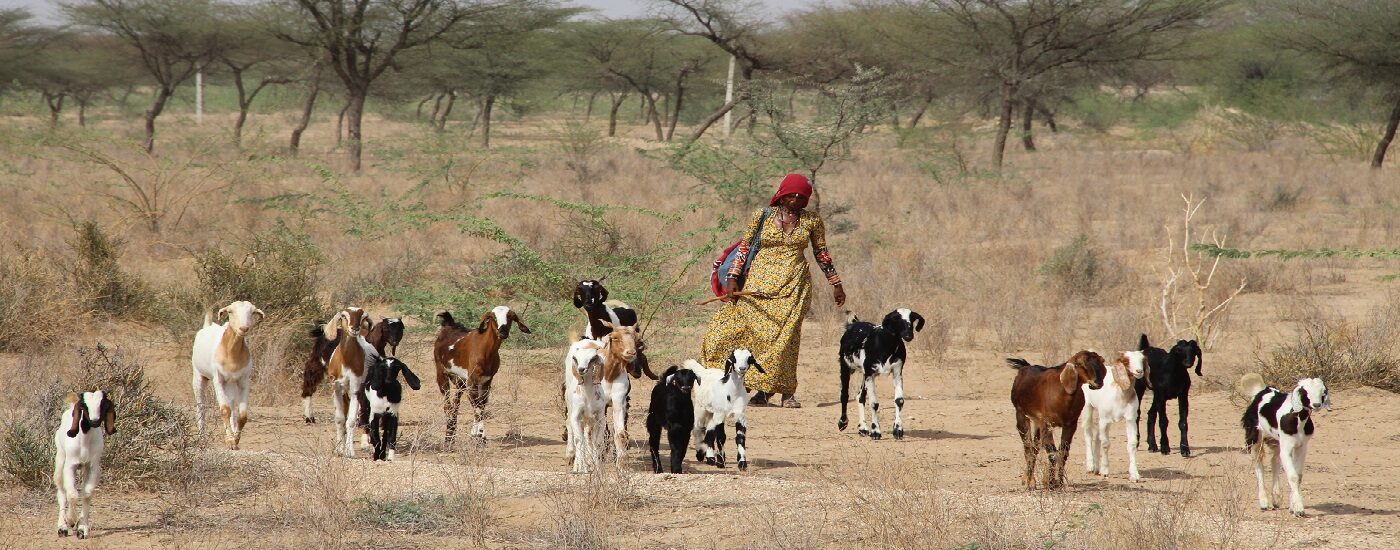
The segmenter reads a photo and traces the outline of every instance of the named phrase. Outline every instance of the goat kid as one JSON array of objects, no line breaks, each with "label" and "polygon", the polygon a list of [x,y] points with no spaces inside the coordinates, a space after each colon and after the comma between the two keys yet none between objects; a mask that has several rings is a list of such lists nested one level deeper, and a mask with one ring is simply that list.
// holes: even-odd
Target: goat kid
[{"label": "goat kid", "polygon": [[[861,371],[863,380],[858,400],[861,406],[858,432],[876,440],[881,439],[878,417],[879,402],[875,395],[875,377],[882,375],[892,376],[896,408],[893,435],[896,440],[902,439],[904,433],[902,415],[904,396],[902,384],[902,371],[906,358],[906,342],[911,342],[915,332],[921,331],[925,323],[921,315],[906,308],[899,308],[887,314],[880,325],[862,321],[848,312],[848,322],[842,338],[838,357],[841,379],[841,416],[837,424],[839,430],[844,431],[848,424],[847,410],[850,374]],[[870,406],[870,424],[867,428],[865,406],[868,399]]]},{"label": "goat kid", "polygon": [[692,392],[695,414],[692,442],[696,449],[696,460],[722,468],[726,466],[724,448],[726,437],[724,427],[726,419],[733,416],[735,424],[735,440],[738,456],[738,468],[742,471],[747,470],[748,464],[746,449],[747,430],[746,407],[750,397],[745,386],[744,377],[750,367],[761,373],[767,373],[756,360],[750,350],[741,348],[731,351],[726,358],[723,369],[708,369],[696,361],[686,360],[683,367],[696,373],[701,387]]},{"label": "goat kid", "polygon": [[1109,475],[1108,460],[1109,437],[1108,430],[1113,422],[1125,421],[1129,479],[1136,483],[1140,478],[1136,459],[1138,406],[1133,383],[1144,376],[1146,365],[1145,354],[1140,351],[1122,352],[1116,360],[1108,364],[1102,387],[1095,389],[1084,383],[1081,388],[1084,394],[1085,404],[1079,420],[1081,429],[1085,432],[1087,439],[1085,446],[1086,456],[1085,468],[1087,472],[1105,476]]},{"label": "goat kid", "polygon": [[628,366],[632,364],[638,354],[638,338],[635,329],[629,326],[615,326],[605,322],[610,332],[598,340],[604,344],[601,353],[605,361],[599,380],[600,387],[611,411],[613,422],[611,428],[614,445],[614,457],[620,464],[625,461],[625,453],[628,443],[627,424],[631,381],[628,377]]},{"label": "goat kid", "polygon": [[[204,387],[206,381],[212,381],[214,392],[219,408],[219,420],[227,423],[225,440],[230,449],[237,450],[243,427],[248,419],[248,397],[253,370],[251,353],[246,341],[246,335],[264,316],[263,311],[246,301],[236,301],[220,309],[213,315],[206,313],[201,329],[196,333],[191,353],[192,373],[192,386],[195,403],[195,413],[199,434],[204,432]],[[216,323],[227,316],[227,322]]]},{"label": "goat kid", "polygon": [[[1040,448],[1044,446],[1049,462],[1045,483],[1046,488],[1064,486],[1065,463],[1085,400],[1079,386],[1085,385],[1090,389],[1102,388],[1105,370],[1102,358],[1095,351],[1079,351],[1067,362],[1054,367],[1033,365],[1020,358],[1007,359],[1009,366],[1018,370],[1012,386],[1011,400],[1016,412],[1016,425],[1022,439],[1026,465],[1023,481],[1028,489],[1035,488],[1035,470]],[[1062,430],[1060,447],[1055,447],[1053,430],[1056,426]]]},{"label": "goat kid", "polygon": [[360,421],[362,404],[358,396],[370,365],[381,357],[373,346],[369,344],[361,334],[369,329],[368,315],[360,308],[347,308],[337,314],[325,327],[325,334],[330,339],[336,340],[337,344],[327,365],[327,374],[332,380],[332,396],[335,409],[335,446],[339,454],[346,457],[354,457],[354,436]]},{"label": "goat kid", "polygon": [[614,327],[628,326],[638,330],[638,352],[636,358],[629,364],[628,371],[633,378],[639,378],[643,374],[654,381],[658,378],[650,368],[649,363],[644,353],[645,345],[640,339],[641,335],[638,327],[639,317],[635,309],[621,301],[608,301],[608,290],[601,284],[604,278],[597,280],[582,280],[576,286],[573,297],[574,306],[585,312],[586,324],[581,337],[592,339],[600,339],[612,331]]},{"label": "goat kid", "polygon": [[565,459],[572,461],[572,473],[587,473],[590,465],[596,467],[603,438],[599,437],[605,430],[607,400],[601,385],[602,374],[606,361],[601,355],[603,344],[590,338],[574,342],[567,352],[564,363],[564,391],[566,414]]},{"label": "goat kid", "polygon": [[471,436],[483,444],[486,439],[484,425],[491,384],[500,367],[499,348],[509,336],[511,324],[517,325],[526,335],[531,332],[518,315],[507,306],[497,306],[481,317],[477,328],[470,329],[455,320],[451,314],[445,311],[438,313],[440,326],[435,339],[433,352],[438,386],[444,397],[443,407],[446,418],[445,448],[450,449],[454,442],[462,394],[470,390],[470,403],[475,413]]},{"label": "goat kid", "polygon": [[1146,334],[1140,336],[1139,348],[1147,357],[1147,374],[1135,384],[1139,407],[1147,389],[1152,389],[1152,399],[1147,416],[1148,452],[1158,452],[1159,448],[1155,433],[1159,427],[1161,433],[1160,452],[1164,455],[1170,454],[1167,430],[1166,401],[1173,399],[1178,400],[1179,416],[1178,420],[1181,437],[1179,448],[1182,457],[1190,457],[1190,449],[1187,437],[1188,430],[1189,396],[1191,381],[1189,370],[1194,362],[1196,376],[1202,376],[1202,350],[1195,340],[1179,340],[1169,352],[1150,345]]},{"label": "goat kid", "polygon": [[[1252,400],[1242,416],[1241,424],[1244,429],[1246,448],[1251,451],[1258,487],[1258,499],[1261,510],[1276,509],[1275,497],[1279,489],[1279,471],[1282,466],[1290,487],[1290,511],[1298,517],[1306,514],[1300,490],[1302,475],[1308,444],[1315,431],[1312,415],[1318,411],[1331,408],[1329,392],[1321,378],[1307,378],[1299,380],[1292,391],[1286,393],[1276,388],[1266,386],[1257,373],[1243,375],[1239,383],[1241,393]],[[1271,485],[1266,486],[1264,469],[1266,460],[1272,463]]]},{"label": "goat kid", "polygon": [[398,358],[374,356],[371,360],[360,395],[365,401],[361,421],[367,427],[369,442],[373,449],[373,460],[393,461],[395,457],[396,443],[399,420],[398,408],[402,398],[403,387],[399,382],[400,374],[412,390],[417,391],[421,386],[421,380]]},{"label": "goat kid", "polygon": [[[116,406],[102,390],[68,394],[66,400],[68,407],[60,416],[59,426],[54,435],[55,450],[53,480],[58,507],[57,530],[61,537],[73,533],[82,540],[90,536],[90,500],[100,476],[102,456],[105,448],[105,437],[115,433]],[[102,429],[94,429],[100,424]]]},{"label": "goat kid", "polygon": [[662,374],[659,381],[653,388],[646,423],[649,437],[648,441],[654,473],[662,473],[662,469],[659,448],[662,429],[666,429],[670,450],[670,473],[682,473],[682,463],[694,424],[695,410],[692,398],[693,387],[701,383],[696,372],[673,365]]}]

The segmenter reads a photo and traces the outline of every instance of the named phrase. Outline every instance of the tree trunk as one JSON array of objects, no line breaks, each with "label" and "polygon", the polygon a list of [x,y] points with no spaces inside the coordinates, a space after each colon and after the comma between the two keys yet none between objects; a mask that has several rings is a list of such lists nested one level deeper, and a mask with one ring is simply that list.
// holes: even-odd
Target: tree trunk
[{"label": "tree trunk", "polygon": [[347,110],[350,108],[350,102],[347,100],[338,114],[336,130],[336,146],[339,147],[343,144],[343,130],[344,122]]},{"label": "tree trunk", "polygon": [[351,170],[357,172],[361,169],[361,163],[363,139],[362,128],[362,119],[366,95],[364,90],[351,90],[348,97],[346,114],[347,124],[347,137],[349,142],[348,155],[351,165]]},{"label": "tree trunk", "polygon": [[481,122],[482,128],[482,139],[481,143],[484,148],[489,148],[493,106],[496,98],[493,94],[485,96],[482,108],[482,118]]},{"label": "tree trunk", "polygon": [[50,128],[57,128],[65,99],[67,94],[64,93],[52,94],[43,91],[42,96],[50,111]]},{"label": "tree trunk", "polygon": [[473,119],[468,129],[467,138],[468,142],[475,133],[481,120],[484,106],[484,101],[479,99],[474,101],[476,107]]},{"label": "tree trunk", "polygon": [[588,98],[584,122],[587,123],[591,118],[594,108],[595,102],[599,92],[595,91],[590,94]]},{"label": "tree trunk", "polygon": [[665,140],[668,142],[672,141],[681,113],[685,91],[683,80],[678,79],[675,95],[674,109],[671,114],[669,124],[666,133]]},{"label": "tree trunk", "polygon": [[78,120],[80,127],[86,127],[86,112],[89,100],[85,96],[81,96],[78,100]]},{"label": "tree trunk", "polygon": [[454,90],[453,91],[448,92],[448,100],[437,124],[437,128],[439,132],[444,131],[446,122],[452,111],[455,103],[456,94]]},{"label": "tree trunk", "polygon": [[303,106],[301,117],[291,133],[289,145],[289,153],[294,156],[298,154],[302,135],[309,125],[319,93],[319,87],[322,65],[318,63],[314,69],[308,85],[307,96]]},{"label": "tree trunk", "polygon": [[608,137],[615,137],[619,110],[622,106],[628,94],[622,93],[614,97],[613,96],[609,116],[609,120]]},{"label": "tree trunk", "polygon": [[925,100],[914,114],[906,127],[910,129],[916,128],[925,114],[932,101],[932,97],[925,97]]},{"label": "tree trunk", "polygon": [[893,130],[899,130],[901,127],[898,107],[892,104],[891,109],[891,126]]},{"label": "tree trunk", "polygon": [[442,101],[446,93],[437,93],[435,96],[434,107],[430,114],[429,121],[430,125],[436,125],[437,120],[442,106]]},{"label": "tree trunk", "polygon": [[1003,165],[1006,143],[1012,123],[1013,112],[1015,104],[1014,98],[1017,86],[1010,82],[1004,82],[1002,86],[1001,109],[994,145],[993,156],[993,167],[999,171]]},{"label": "tree trunk", "polygon": [[1055,119],[1055,113],[1043,105],[1037,105],[1037,106],[1045,118],[1045,123],[1052,133],[1058,133],[1058,126]]},{"label": "tree trunk", "polygon": [[416,108],[415,117],[416,120],[421,120],[422,111],[425,104],[434,98],[434,94],[429,94],[418,103]]},{"label": "tree trunk", "polygon": [[1372,169],[1378,169],[1382,167],[1387,151],[1397,132],[1397,127],[1400,127],[1400,98],[1397,98],[1396,103],[1392,111],[1383,135],[1378,144],[1371,165]]},{"label": "tree trunk", "polygon": [[247,96],[243,79],[243,70],[229,65],[231,71],[237,94],[237,101],[239,108],[239,112],[233,130],[235,148],[241,149],[242,130],[246,121],[249,102]]},{"label": "tree trunk", "polygon": [[657,103],[655,97],[651,94],[643,94],[646,96],[648,105],[647,116],[650,121],[654,124],[654,129],[657,141],[664,141],[665,137],[660,115],[657,108]]},{"label": "tree trunk", "polygon": [[728,113],[743,99],[741,95],[723,105],[700,123],[690,136],[687,141],[691,142],[698,141],[710,127],[721,120]]},{"label": "tree trunk", "polygon": [[1021,137],[1024,149],[1029,152],[1036,152],[1032,131],[1033,116],[1035,109],[1035,103],[1033,99],[1028,99],[1022,102],[1021,111],[1022,118],[1021,123]]},{"label": "tree trunk", "polygon": [[162,113],[167,101],[171,96],[174,91],[161,85],[157,90],[156,96],[151,106],[146,110],[144,118],[144,134],[143,147],[147,153],[152,153],[154,149],[155,129],[155,120]]}]

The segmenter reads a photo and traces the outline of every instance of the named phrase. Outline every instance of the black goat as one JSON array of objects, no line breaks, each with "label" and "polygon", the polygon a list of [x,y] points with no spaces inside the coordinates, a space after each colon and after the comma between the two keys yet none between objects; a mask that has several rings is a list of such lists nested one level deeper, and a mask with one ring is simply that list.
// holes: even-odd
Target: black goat
[{"label": "black goat", "polygon": [[402,387],[398,379],[401,374],[411,389],[418,391],[421,386],[420,380],[403,362],[393,357],[372,356],[365,380],[358,398],[362,401],[360,422],[367,425],[370,442],[374,449],[373,460],[382,460],[393,461],[396,444],[399,415],[398,408],[402,398]]},{"label": "black goat", "polygon": [[[1147,414],[1148,452],[1160,452],[1164,455],[1171,454],[1167,432],[1166,401],[1173,399],[1179,400],[1179,426],[1181,434],[1179,449],[1182,457],[1191,457],[1188,436],[1189,394],[1191,379],[1189,371],[1193,364],[1197,376],[1202,376],[1202,352],[1196,340],[1180,340],[1168,351],[1150,345],[1148,338],[1145,334],[1140,337],[1139,350],[1145,354],[1147,362],[1147,374],[1135,382],[1135,390],[1138,396],[1139,410],[1145,393],[1149,387],[1154,395]],[[1160,448],[1154,431],[1159,428],[1161,432]]]},{"label": "black goat", "polygon": [[672,473],[681,473],[683,460],[694,424],[695,413],[691,395],[694,386],[701,383],[694,371],[673,365],[664,372],[660,380],[653,388],[646,422],[649,439],[649,445],[654,473],[662,473],[659,449],[662,428],[666,428],[670,449],[670,467]]},{"label": "black goat", "polygon": [[[639,317],[636,310],[620,302],[608,303],[608,291],[602,284],[602,280],[582,280],[576,286],[573,297],[573,302],[576,308],[582,309],[586,316],[587,324],[582,336],[586,338],[599,339],[611,332],[612,328],[603,323],[609,323],[613,326],[630,326],[638,329],[638,338],[642,336],[638,323]],[[644,353],[645,343],[639,339],[637,345],[637,353],[636,358],[627,369],[634,379],[639,378],[643,373],[652,380],[658,380],[657,376],[650,368],[649,363]]]},{"label": "black goat", "polygon": [[[902,370],[906,357],[905,342],[912,341],[915,332],[921,331],[925,323],[923,317],[907,308],[900,308],[887,314],[879,326],[861,321],[853,315],[849,317],[846,330],[841,339],[838,361],[840,366],[842,416],[838,421],[838,429],[844,431],[848,424],[847,409],[850,375],[858,370],[863,373],[863,382],[858,400],[861,405],[858,432],[877,440],[881,438],[877,415],[879,406],[875,393],[874,378],[885,373],[892,377],[896,407],[893,434],[896,440],[902,439],[904,433],[902,419],[904,396],[902,385]],[[870,428],[866,428],[865,405],[868,398],[871,408]]]}]

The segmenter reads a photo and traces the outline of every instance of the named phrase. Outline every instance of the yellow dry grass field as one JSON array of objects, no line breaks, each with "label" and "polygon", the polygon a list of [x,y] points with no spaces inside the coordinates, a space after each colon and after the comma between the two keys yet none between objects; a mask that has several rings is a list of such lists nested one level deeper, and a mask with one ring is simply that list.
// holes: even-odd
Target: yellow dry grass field
[{"label": "yellow dry grass field", "polygon": [[[543,322],[545,306],[489,294],[555,334],[507,340],[492,397],[486,444],[443,449],[444,420],[432,373],[430,322],[413,315],[399,355],[428,383],[405,396],[396,463],[333,457],[329,390],[315,396],[316,425],[303,423],[298,392],[310,319],[269,315],[252,333],[257,371],[241,450],[226,451],[216,427],[200,441],[192,465],[171,483],[102,481],[93,500],[93,539],[84,544],[56,536],[54,494],[0,476],[0,547],[205,548],[341,547],[636,548],[647,547],[1114,548],[1385,548],[1400,544],[1400,395],[1358,383],[1333,383],[1333,410],[1319,415],[1304,474],[1305,518],[1258,510],[1234,382],[1323,321],[1379,335],[1400,322],[1395,258],[1223,259],[1202,299],[1212,306],[1246,285],[1211,326],[1216,330],[1190,398],[1191,458],[1138,451],[1142,482],[1128,482],[1122,426],[1112,427],[1108,477],[1084,473],[1082,431],[1069,452],[1067,489],[1026,491],[1005,357],[1057,365],[1078,349],[1128,350],[1143,332],[1159,343],[1169,340],[1159,308],[1171,243],[1182,246],[1183,195],[1204,203],[1191,220],[1192,239],[1247,249],[1388,248],[1400,241],[1400,172],[1320,155],[1304,134],[1252,153],[1203,131],[1192,136],[1070,131],[1039,136],[1039,152],[1010,151],[1004,175],[934,173],[946,155],[986,156],[982,133],[944,149],[901,147],[879,127],[819,181],[830,249],[847,288],[849,309],[869,320],[906,306],[930,319],[911,344],[906,372],[906,438],[873,440],[839,430],[837,347],[845,317],[819,285],[802,337],[799,409],[750,408],[747,473],[686,461],[684,475],[652,475],[646,451],[644,418],[652,381],[632,388],[631,447],[623,462],[594,475],[572,475],[564,461],[559,383],[565,326]],[[745,219],[753,204],[730,203],[659,161],[643,127],[572,156],[562,120],[501,121],[490,152],[468,145],[460,130],[439,134],[409,122],[369,120],[364,172],[346,173],[330,122],[313,124],[300,158],[279,152],[292,114],[260,116],[243,152],[229,150],[213,116],[201,128],[173,116],[162,122],[155,162],[99,136],[128,135],[137,127],[105,121],[97,133],[65,138],[103,152],[141,178],[170,178],[166,200],[190,202],[181,219],[168,204],[158,234],[129,206],[112,170],[70,150],[9,135],[0,176],[0,221],[8,279],[26,268],[59,284],[74,277],[73,227],[89,219],[125,243],[118,267],[157,296],[188,294],[198,287],[196,253],[212,246],[238,256],[251,236],[282,228],[306,236],[323,258],[315,297],[328,309],[355,301],[377,316],[408,313],[384,286],[452,288],[452,282],[507,277],[498,258],[510,246],[450,222],[400,223],[380,206],[420,202],[433,212],[459,211],[492,221],[525,246],[563,258],[644,250],[711,226],[719,215]],[[190,337],[201,319],[176,307],[146,316],[94,311],[61,292],[43,299],[44,311],[3,311],[4,322],[53,332],[46,344],[0,354],[0,405],[5,415],[39,416],[56,425],[57,412],[28,410],[36,390],[56,377],[77,390],[75,348],[103,344],[142,364],[156,396],[190,414]],[[651,308],[647,354],[661,367],[697,356],[709,307],[691,305],[703,292],[714,244],[692,235],[662,264],[661,277],[680,277],[672,299],[610,282],[613,297]],[[607,245],[568,208],[501,192],[656,210],[670,221],[628,209],[605,211]],[[361,200],[361,210],[281,208],[267,198],[302,194]],[[565,304],[573,281],[605,275],[566,269],[556,302]],[[1182,317],[1195,308],[1194,290],[1181,287]],[[1179,441],[1176,404],[1168,404],[1173,449]],[[879,396],[892,402],[888,379],[879,380]],[[732,225],[716,238],[728,243],[740,229]],[[475,320],[483,311],[454,311],[458,319]],[[693,250],[701,260],[681,273]]]}]

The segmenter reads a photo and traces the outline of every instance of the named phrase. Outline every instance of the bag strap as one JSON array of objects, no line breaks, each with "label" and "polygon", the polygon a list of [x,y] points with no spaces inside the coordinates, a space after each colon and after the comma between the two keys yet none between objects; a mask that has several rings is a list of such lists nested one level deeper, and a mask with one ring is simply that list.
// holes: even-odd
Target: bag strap
[{"label": "bag strap", "polygon": [[751,252],[756,248],[762,231],[772,210],[772,207],[765,207],[762,211],[758,226],[752,236],[749,244],[749,248]]}]

